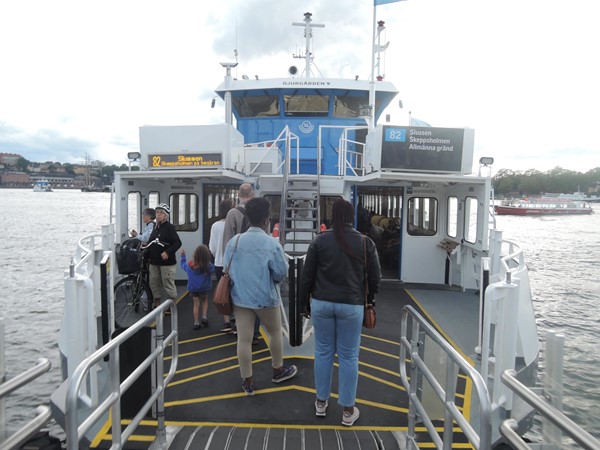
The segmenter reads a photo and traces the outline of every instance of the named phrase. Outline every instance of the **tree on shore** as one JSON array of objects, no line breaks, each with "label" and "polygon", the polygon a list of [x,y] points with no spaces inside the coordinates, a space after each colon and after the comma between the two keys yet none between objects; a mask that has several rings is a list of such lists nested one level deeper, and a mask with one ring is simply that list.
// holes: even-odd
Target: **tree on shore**
[{"label": "tree on shore", "polygon": [[509,196],[514,196],[539,195],[545,193],[551,193],[598,192],[600,189],[600,168],[595,168],[585,173],[578,172],[556,167],[546,172],[541,172],[535,169],[531,169],[523,172],[506,169],[499,170],[493,178],[494,191],[496,196],[500,197]]}]

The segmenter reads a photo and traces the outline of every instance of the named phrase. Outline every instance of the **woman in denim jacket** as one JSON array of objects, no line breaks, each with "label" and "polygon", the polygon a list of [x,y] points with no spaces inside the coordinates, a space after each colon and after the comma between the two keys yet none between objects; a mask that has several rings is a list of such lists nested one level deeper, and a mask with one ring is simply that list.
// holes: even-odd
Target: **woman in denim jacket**
[{"label": "woman in denim jacket", "polygon": [[242,380],[242,388],[249,397],[254,394],[254,384],[252,368],[252,343],[255,320],[257,316],[270,336],[270,348],[273,371],[272,381],[276,384],[289,379],[297,374],[297,366],[283,366],[283,341],[280,308],[281,298],[275,285],[286,278],[288,270],[288,264],[282,248],[278,241],[267,234],[269,223],[270,204],[265,198],[253,198],[246,203],[245,210],[250,222],[250,228],[244,233],[234,236],[227,245],[223,258],[225,269],[229,268],[229,272],[232,282],[231,293],[238,334],[237,353]]}]

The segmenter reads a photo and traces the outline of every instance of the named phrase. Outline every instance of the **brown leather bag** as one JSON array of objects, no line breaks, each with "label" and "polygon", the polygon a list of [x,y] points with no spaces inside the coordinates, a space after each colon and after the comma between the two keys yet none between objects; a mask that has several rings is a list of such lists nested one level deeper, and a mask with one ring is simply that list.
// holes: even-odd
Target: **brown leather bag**
[{"label": "brown leather bag", "polygon": [[222,315],[230,315],[233,313],[233,309],[230,291],[231,280],[228,272],[224,272],[218,284],[213,297],[213,301],[218,311]]},{"label": "brown leather bag", "polygon": [[229,274],[231,264],[240,236],[238,236],[236,243],[228,264],[224,271],[223,275],[219,281],[213,297],[213,302],[221,315],[231,315],[233,312],[233,305],[231,297],[231,280]]},{"label": "brown leather bag", "polygon": [[376,326],[377,318],[375,309],[374,304],[368,302],[368,292],[369,294],[368,281],[367,261],[366,252],[366,238],[363,237],[363,244],[364,266],[364,272],[365,294],[364,314],[363,319],[363,326],[368,329],[372,329]]}]

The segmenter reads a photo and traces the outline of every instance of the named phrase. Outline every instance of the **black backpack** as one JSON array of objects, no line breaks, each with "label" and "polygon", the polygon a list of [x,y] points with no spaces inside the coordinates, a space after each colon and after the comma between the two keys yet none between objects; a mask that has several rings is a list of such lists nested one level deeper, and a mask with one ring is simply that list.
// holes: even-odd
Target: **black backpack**
[{"label": "black backpack", "polygon": [[245,210],[246,209],[239,206],[235,208],[242,213],[244,217],[243,218],[241,230],[238,232],[243,233],[247,231],[250,226],[250,222]]}]

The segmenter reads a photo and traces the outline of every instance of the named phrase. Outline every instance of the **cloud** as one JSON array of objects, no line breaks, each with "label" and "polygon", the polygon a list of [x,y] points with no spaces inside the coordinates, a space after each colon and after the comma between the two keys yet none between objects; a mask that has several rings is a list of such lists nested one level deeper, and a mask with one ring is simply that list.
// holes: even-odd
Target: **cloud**
[{"label": "cloud", "polygon": [[[292,27],[292,22],[302,22],[306,12],[311,12],[314,23],[326,25],[313,31],[316,70],[327,77],[370,77],[373,2],[365,0],[308,1],[302,4],[294,0],[231,0],[211,3],[183,0],[171,4],[150,0],[88,2],[59,0],[36,3],[36,15],[27,2],[5,2],[0,9],[0,44],[3,65],[0,75],[0,121],[12,129],[12,148],[35,149],[42,155],[68,155],[75,160],[87,153],[111,163],[126,163],[126,153],[138,147],[138,126],[217,123],[223,119],[222,102],[213,110],[209,103],[225,73],[219,62],[235,61],[234,49],[239,53],[234,76],[287,77],[291,64],[304,71],[304,60],[292,57],[304,54],[305,41],[302,27]],[[596,108],[600,101],[600,68],[593,57],[600,34],[593,2],[580,2],[566,9],[561,2],[506,0],[501,4],[469,0],[421,0],[394,3],[377,7],[377,19],[386,21],[381,43],[391,42],[381,60],[380,72],[397,86],[404,110],[394,101],[389,111],[393,122],[404,123],[410,110],[413,116],[439,127],[474,127],[476,155],[495,156],[502,168],[524,169],[560,165],[576,171],[599,165],[600,145],[595,135]],[[6,149],[6,135],[0,143]]]}]

